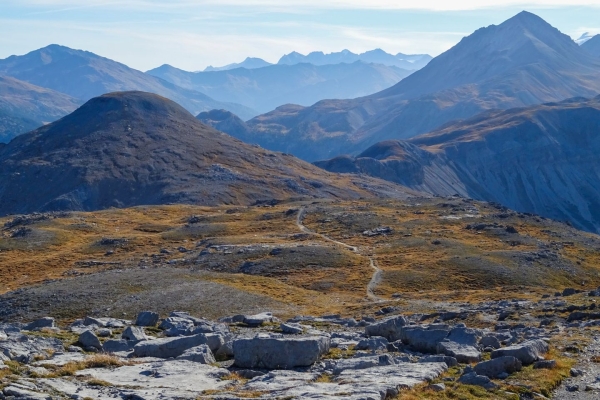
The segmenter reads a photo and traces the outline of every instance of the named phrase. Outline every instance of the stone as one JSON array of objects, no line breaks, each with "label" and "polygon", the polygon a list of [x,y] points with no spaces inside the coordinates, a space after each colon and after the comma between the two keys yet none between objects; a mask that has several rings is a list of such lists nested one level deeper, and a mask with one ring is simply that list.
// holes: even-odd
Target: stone
[{"label": "stone", "polygon": [[148,339],[142,327],[136,326],[130,326],[125,329],[121,335],[122,339],[129,341],[135,341],[139,342],[140,341],[146,340]]},{"label": "stone", "polygon": [[410,345],[414,350],[425,353],[437,353],[437,345],[445,339],[449,335],[449,330],[445,329],[431,329],[427,327],[407,327],[402,330],[402,341],[406,344]]},{"label": "stone", "polygon": [[565,297],[574,295],[578,293],[579,292],[577,289],[571,288],[565,288],[562,293],[562,296]]},{"label": "stone", "polygon": [[46,317],[42,318],[32,322],[24,327],[23,329],[28,331],[32,331],[39,330],[45,328],[55,328],[55,319],[50,317]]},{"label": "stone", "polygon": [[475,372],[471,372],[461,376],[457,382],[468,385],[480,386],[488,390],[494,390],[498,386],[490,380],[487,376],[479,375]]},{"label": "stone", "polygon": [[351,369],[355,370],[371,368],[379,366],[395,365],[396,363],[390,355],[386,354],[387,355],[364,357],[354,358],[348,359],[344,359],[337,361],[333,367],[333,375],[340,375],[343,371]]},{"label": "stone", "polygon": [[489,347],[493,349],[499,349],[501,346],[501,344],[497,337],[492,335],[487,335],[483,337],[482,337],[479,343],[482,347],[487,348]]},{"label": "stone", "polygon": [[280,325],[280,329],[281,329],[283,333],[290,334],[300,334],[304,332],[304,328],[300,324],[294,323],[283,323]]},{"label": "stone", "polygon": [[449,341],[464,345],[472,346],[472,347],[476,346],[483,335],[482,335],[481,331],[474,329],[463,327],[457,327],[451,330],[447,338]]},{"label": "stone", "polygon": [[458,361],[456,358],[448,356],[442,355],[429,355],[419,359],[418,363],[437,363],[441,362],[445,363],[448,367],[453,367],[458,365]]},{"label": "stone", "polygon": [[207,345],[201,345],[187,350],[181,355],[176,358],[178,360],[184,360],[191,361],[196,363],[205,364],[212,364],[216,363],[215,357],[210,349]]},{"label": "stone", "polygon": [[520,360],[523,365],[529,365],[541,359],[542,359],[543,354],[547,353],[549,349],[548,343],[540,339],[535,340],[529,340],[522,343],[499,349],[493,351],[491,355],[492,359],[504,356],[512,356]]},{"label": "stone", "polygon": [[556,366],[556,360],[541,360],[536,362],[535,362],[533,366],[534,369],[554,369]]},{"label": "stone", "polygon": [[160,317],[158,313],[153,312],[149,311],[143,311],[145,312],[140,312],[137,316],[135,324],[136,326],[147,327],[152,327],[156,326],[158,322]]},{"label": "stone", "polygon": [[101,328],[96,331],[96,335],[99,337],[105,338],[113,336],[112,335],[112,331],[109,329],[105,328]]},{"label": "stone", "polygon": [[478,375],[486,376],[492,379],[497,378],[500,374],[505,373],[511,374],[519,371],[522,369],[522,365],[521,361],[514,357],[510,356],[505,356],[497,358],[491,360],[482,362],[476,365],[473,369]]},{"label": "stone", "polygon": [[374,336],[386,338],[388,341],[393,342],[402,339],[401,333],[403,328],[408,324],[407,320],[401,316],[391,317],[365,327],[365,332],[368,337]]},{"label": "stone", "polygon": [[244,368],[287,369],[298,367],[304,367],[313,365],[321,356],[329,351],[330,347],[330,338],[322,336],[316,336],[312,337],[306,337],[266,338],[258,337],[246,339],[238,339],[233,342],[233,348],[235,364],[237,367]]},{"label": "stone", "polygon": [[232,358],[234,356],[233,349],[233,342],[229,341],[222,345],[219,349],[215,354],[215,357],[219,360],[224,360]]},{"label": "stone", "polygon": [[446,388],[445,384],[441,383],[437,383],[439,384],[432,384],[427,387],[427,388],[436,392],[441,392],[446,390]]},{"label": "stone", "polygon": [[134,346],[134,355],[137,357],[151,357],[167,359],[168,358],[175,358],[183,354],[187,350],[205,344],[215,353],[223,345],[224,341],[222,335],[212,334],[201,334],[191,336],[171,338],[167,338],[148,341],[143,341]]},{"label": "stone", "polygon": [[165,331],[166,336],[170,337],[183,336],[191,336],[195,328],[194,322],[190,319],[172,316],[171,316],[162,321],[162,323],[158,326]]},{"label": "stone", "polygon": [[0,341],[4,341],[8,340],[8,336],[4,331],[0,330]]},{"label": "stone", "polygon": [[570,370],[570,375],[573,377],[578,377],[583,375],[583,371],[578,369],[572,368]]},{"label": "stone", "polygon": [[93,332],[88,330],[79,335],[78,342],[81,346],[85,349],[89,348],[102,349],[102,345],[98,337]]},{"label": "stone", "polygon": [[5,396],[12,398],[27,400],[48,400],[49,396],[29,390],[24,389],[13,385],[14,386],[9,386],[3,389],[3,392]]},{"label": "stone", "polygon": [[109,340],[104,343],[102,347],[103,352],[108,353],[116,353],[129,352],[133,351],[134,346],[139,342],[128,341],[123,339],[119,340]]},{"label": "stone", "polygon": [[481,360],[481,353],[476,347],[464,344],[457,343],[452,341],[443,341],[437,344],[437,353],[442,354],[456,358],[459,363],[470,363],[477,362]]},{"label": "stone", "polygon": [[255,314],[257,315],[244,316],[243,323],[251,327],[257,327],[262,325],[266,323],[274,322],[274,318],[272,313],[268,312],[264,312],[266,313]]},{"label": "stone", "polygon": [[385,337],[378,337],[374,336],[367,339],[364,339],[358,342],[355,347],[355,350],[365,350],[376,351],[381,350],[386,351],[389,343]]}]

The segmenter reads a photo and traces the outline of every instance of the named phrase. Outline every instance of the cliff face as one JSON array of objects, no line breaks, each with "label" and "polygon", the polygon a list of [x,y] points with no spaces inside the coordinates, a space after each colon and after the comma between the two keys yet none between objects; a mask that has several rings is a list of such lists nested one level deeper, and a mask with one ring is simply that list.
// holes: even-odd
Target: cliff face
[{"label": "cliff face", "polygon": [[[337,172],[358,172],[400,183],[415,189],[439,195],[459,195],[496,202],[515,210],[534,213],[558,220],[569,221],[579,228],[600,233],[600,104],[600,96],[592,100],[576,99],[533,107],[485,114],[466,121],[451,124],[437,131],[411,139],[407,142],[391,141],[378,144],[357,157],[345,168],[337,168]],[[315,164],[328,169],[342,165],[331,160]],[[404,154],[398,153],[397,148],[408,149]]]}]

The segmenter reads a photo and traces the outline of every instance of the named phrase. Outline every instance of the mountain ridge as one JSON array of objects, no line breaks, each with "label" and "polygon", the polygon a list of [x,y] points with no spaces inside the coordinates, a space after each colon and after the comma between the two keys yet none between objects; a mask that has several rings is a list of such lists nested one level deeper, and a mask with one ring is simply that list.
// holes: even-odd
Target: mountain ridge
[{"label": "mountain ridge", "polygon": [[58,121],[16,138],[0,149],[0,209],[3,215],[39,211],[70,210],[92,210],[140,205],[179,203],[212,205],[227,204],[247,205],[293,198],[355,198],[379,196],[403,197],[413,192],[399,186],[390,187],[385,182],[370,178],[339,177],[288,155],[278,154],[248,145],[202,124],[175,102],[154,94],[139,92],[121,92],[108,94],[90,100],[71,114]]},{"label": "mountain ridge", "polygon": [[479,29],[452,48],[434,59],[425,67],[409,76],[390,88],[369,96],[348,100],[323,100],[309,107],[279,108],[246,122],[250,130],[244,136],[253,138],[253,142],[270,149],[290,152],[308,161],[329,158],[342,154],[355,154],[380,141],[391,139],[406,139],[431,131],[452,120],[465,119],[490,109],[507,109],[560,100],[576,96],[592,97],[600,93],[600,61],[575,44],[571,39],[534,14],[523,12],[501,24]]},{"label": "mountain ridge", "polygon": [[368,174],[421,191],[442,196],[455,194],[480,200],[493,201],[518,211],[533,213],[561,221],[568,221],[578,228],[596,233],[600,232],[600,192],[597,184],[600,180],[600,164],[596,156],[600,148],[600,95],[592,99],[574,98],[565,101],[503,111],[489,111],[466,120],[449,123],[438,130],[403,141],[392,140],[375,144],[356,157],[342,156],[314,164],[330,171]]},{"label": "mountain ridge", "polygon": [[7,75],[38,86],[54,90],[84,101],[109,92],[132,90],[140,90],[155,93],[171,99],[179,103],[192,112],[196,113],[215,108],[225,108],[249,118],[257,113],[240,105],[219,102],[202,93],[178,87],[169,82],[160,79],[131,68],[126,65],[84,50],[77,50],[58,45],[50,45],[20,56],[14,55],[0,61],[0,75]]}]

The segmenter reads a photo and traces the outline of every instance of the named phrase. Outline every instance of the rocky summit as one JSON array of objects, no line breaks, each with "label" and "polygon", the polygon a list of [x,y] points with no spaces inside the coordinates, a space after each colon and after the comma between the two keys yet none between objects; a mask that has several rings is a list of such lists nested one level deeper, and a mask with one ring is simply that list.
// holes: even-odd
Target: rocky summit
[{"label": "rocky summit", "polygon": [[288,155],[267,151],[241,142],[204,125],[176,103],[156,95],[140,92],[125,92],[105,95],[91,100],[70,115],[56,122],[19,137],[0,149],[0,176],[3,182],[0,192],[0,214],[55,210],[90,210],[148,204],[184,203],[209,205],[226,204],[247,205],[295,197],[361,198],[380,195],[405,197],[410,191],[399,186],[390,186],[375,179],[346,177],[328,173]]},{"label": "rocky summit", "polygon": [[512,209],[541,215],[558,220],[569,222],[578,228],[593,232],[600,232],[599,167],[597,155],[600,145],[597,133],[600,129],[600,96],[592,99],[575,98],[559,102],[505,111],[486,112],[468,120],[450,123],[438,130],[406,141],[386,141],[375,144],[356,157],[343,156],[314,164],[331,171],[371,175],[436,195],[456,195],[496,202]]}]

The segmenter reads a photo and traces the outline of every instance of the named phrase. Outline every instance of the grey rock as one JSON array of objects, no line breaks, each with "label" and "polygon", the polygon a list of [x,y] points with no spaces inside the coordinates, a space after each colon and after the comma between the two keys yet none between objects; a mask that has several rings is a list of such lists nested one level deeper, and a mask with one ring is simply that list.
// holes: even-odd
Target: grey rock
[{"label": "grey rock", "polygon": [[103,344],[102,349],[105,353],[116,353],[129,352],[133,351],[134,346],[139,342],[133,341],[128,341],[123,339],[121,340],[108,340]]},{"label": "grey rock", "polygon": [[421,357],[418,362],[421,363],[438,363],[442,362],[444,363],[449,367],[453,367],[458,365],[458,360],[455,358],[450,356],[440,355],[427,355],[429,356]]},{"label": "grey rock", "polygon": [[387,339],[391,342],[396,341],[402,339],[402,329],[409,323],[403,316],[398,316],[385,319],[377,323],[374,323],[370,325],[365,327],[365,332],[368,337],[374,336],[383,337]]},{"label": "grey rock", "polygon": [[233,346],[235,365],[241,368],[289,369],[291,368],[309,366],[315,363],[321,356],[329,351],[330,347],[330,338],[322,336],[316,336],[314,337],[307,337],[265,338],[259,337],[247,339],[238,339],[233,342]]},{"label": "grey rock", "polygon": [[452,341],[443,341],[437,344],[437,353],[443,354],[449,356],[456,358],[460,363],[470,363],[477,362],[481,360],[481,354],[477,348],[473,346],[464,344],[457,343]]},{"label": "grey rock", "polygon": [[167,338],[141,342],[134,346],[134,355],[137,357],[153,357],[166,359],[169,358],[175,358],[183,354],[187,350],[205,344],[215,353],[224,344],[224,340],[221,335],[213,334],[200,334],[191,336],[171,338]]},{"label": "grey rock", "polygon": [[458,327],[451,330],[447,338],[449,341],[464,345],[476,347],[483,334],[479,330],[463,327]]},{"label": "grey rock", "polygon": [[234,356],[233,349],[233,344],[231,341],[225,343],[219,348],[215,354],[215,357],[219,360],[224,360],[232,358]]},{"label": "grey rock", "polygon": [[88,330],[79,335],[78,342],[84,349],[89,348],[102,349],[102,345],[98,337],[93,332]]},{"label": "grey rock", "polygon": [[355,370],[360,369],[365,369],[380,366],[396,365],[396,361],[388,354],[385,355],[376,356],[353,358],[349,359],[345,359],[337,361],[333,367],[333,374],[338,375],[344,371],[351,369]]},{"label": "grey rock", "polygon": [[96,333],[98,337],[106,338],[112,336],[112,331],[109,329],[107,328],[97,329]]},{"label": "grey rock", "polygon": [[388,340],[384,337],[378,337],[375,336],[359,341],[357,345],[355,346],[355,350],[367,350],[374,351],[383,350],[387,350],[388,344],[389,344]]},{"label": "grey rock", "polygon": [[458,382],[468,385],[480,386],[488,390],[494,390],[498,386],[490,380],[487,376],[479,375],[475,372],[472,372],[467,374],[463,375],[459,378]]},{"label": "grey rock", "polygon": [[130,326],[125,329],[121,335],[122,339],[129,341],[135,341],[139,342],[140,341],[146,340],[148,339],[142,327],[136,326]]},{"label": "grey rock", "polygon": [[553,369],[556,367],[556,363],[557,364],[555,360],[542,360],[535,362],[533,366],[534,369]]},{"label": "grey rock", "polygon": [[47,395],[24,389],[13,385],[14,386],[9,386],[4,389],[3,390],[4,395],[8,397],[23,400],[44,400],[51,399],[51,397]]},{"label": "grey rock", "polygon": [[425,327],[414,327],[407,327],[402,330],[402,341],[406,344],[410,345],[414,350],[426,353],[436,353],[438,344],[444,340],[449,335],[449,330],[445,329],[432,329]]},{"label": "grey rock", "polygon": [[568,385],[566,388],[567,391],[570,392],[574,392],[579,391],[579,386],[577,385]]},{"label": "grey rock", "polygon": [[304,332],[304,328],[300,324],[294,323],[283,323],[279,325],[283,333],[292,334],[300,334]]},{"label": "grey rock", "polygon": [[175,316],[171,316],[162,321],[159,328],[164,330],[166,335],[170,337],[183,336],[187,336],[192,335],[195,328],[194,322],[190,319]]},{"label": "grey rock", "polygon": [[32,322],[24,327],[23,329],[29,331],[33,331],[45,328],[54,328],[55,326],[55,319],[50,317],[46,317],[42,318]]},{"label": "grey rock", "polygon": [[159,320],[159,314],[154,312],[148,311],[143,311],[145,312],[140,312],[137,316],[137,318],[135,324],[136,326],[147,327],[151,327],[156,326]]},{"label": "grey rock", "polygon": [[501,344],[497,337],[492,335],[486,335],[480,340],[479,344],[483,347],[487,348],[490,347],[493,349],[497,349],[501,347]]},{"label": "grey rock", "polygon": [[562,293],[562,296],[565,297],[574,295],[578,293],[579,292],[577,289],[571,288],[565,288]]},{"label": "grey rock", "polygon": [[578,377],[583,375],[583,371],[578,369],[572,368],[571,367],[570,374],[573,377]]},{"label": "grey rock", "polygon": [[194,362],[202,364],[212,364],[216,363],[213,353],[207,345],[202,345],[186,350],[183,354],[177,357],[177,360],[185,360]]},{"label": "grey rock", "polygon": [[239,323],[243,323],[245,316],[243,315],[236,315],[234,316],[224,317],[219,319],[219,322],[230,324]]},{"label": "grey rock", "polygon": [[265,323],[275,322],[274,321],[273,313],[267,312],[263,313],[257,314],[256,315],[244,316],[243,323],[251,327],[256,327],[260,326]]},{"label": "grey rock", "polygon": [[540,339],[536,340],[530,340],[522,343],[499,349],[493,351],[491,357],[496,358],[504,356],[512,356],[520,360],[525,366],[542,359],[543,354],[547,353],[549,349],[548,343]]},{"label": "grey rock", "polygon": [[432,384],[427,387],[427,388],[436,392],[441,392],[446,390],[446,388],[445,384],[441,383],[437,383],[439,384]]},{"label": "grey rock", "polygon": [[491,360],[482,362],[478,364],[474,367],[474,371],[479,375],[486,376],[493,379],[497,378],[500,374],[505,373],[511,374],[518,371],[522,370],[522,365],[521,361],[514,357],[510,356],[505,356],[497,358]]}]

